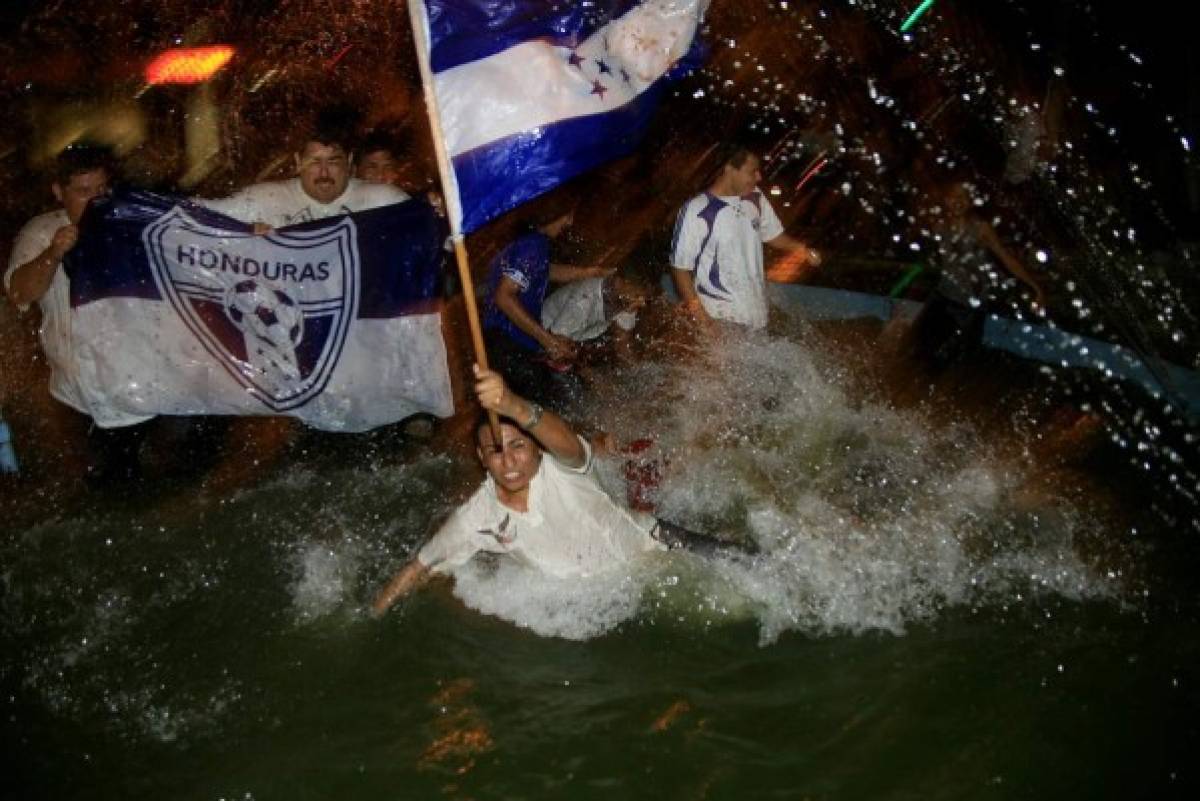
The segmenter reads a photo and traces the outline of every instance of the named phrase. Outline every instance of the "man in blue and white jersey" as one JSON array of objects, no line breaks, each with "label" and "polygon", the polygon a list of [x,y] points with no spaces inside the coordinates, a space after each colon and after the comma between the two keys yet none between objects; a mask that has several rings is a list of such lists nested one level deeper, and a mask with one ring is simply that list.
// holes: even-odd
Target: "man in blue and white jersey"
[{"label": "man in blue and white jersey", "polygon": [[757,184],[761,179],[760,158],[745,147],[733,147],[723,161],[718,174],[705,192],[694,197],[681,209],[676,222],[671,259],[673,280],[682,302],[692,315],[702,321],[713,319],[737,323],[753,329],[765,328],[767,320],[763,243],[815,266],[821,262],[818,253],[785,233],[777,215]]}]

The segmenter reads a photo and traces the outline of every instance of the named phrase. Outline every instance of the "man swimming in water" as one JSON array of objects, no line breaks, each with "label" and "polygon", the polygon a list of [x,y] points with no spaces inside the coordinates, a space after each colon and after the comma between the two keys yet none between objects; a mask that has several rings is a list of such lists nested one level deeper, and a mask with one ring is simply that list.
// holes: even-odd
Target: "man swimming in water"
[{"label": "man swimming in water", "polygon": [[506,554],[527,565],[558,577],[582,576],[603,571],[643,553],[685,547],[708,552],[732,545],[693,533],[648,514],[626,508],[612,500],[596,480],[591,447],[558,415],[513,393],[498,373],[476,367],[476,393],[482,407],[500,416],[498,444],[485,416],[476,425],[476,452],[488,475],[484,483],[377,595],[372,608],[377,616],[425,582],[432,573],[447,574],[481,552]]}]

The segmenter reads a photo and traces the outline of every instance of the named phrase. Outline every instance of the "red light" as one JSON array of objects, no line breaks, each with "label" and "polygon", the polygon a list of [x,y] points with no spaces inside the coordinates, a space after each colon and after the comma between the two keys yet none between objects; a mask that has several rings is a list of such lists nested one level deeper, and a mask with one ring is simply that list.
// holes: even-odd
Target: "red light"
[{"label": "red light", "polygon": [[203,47],[170,49],[160,54],[146,67],[145,74],[147,82],[152,85],[161,84],[194,84],[206,81],[227,64],[235,53],[235,49],[227,45],[216,45]]}]

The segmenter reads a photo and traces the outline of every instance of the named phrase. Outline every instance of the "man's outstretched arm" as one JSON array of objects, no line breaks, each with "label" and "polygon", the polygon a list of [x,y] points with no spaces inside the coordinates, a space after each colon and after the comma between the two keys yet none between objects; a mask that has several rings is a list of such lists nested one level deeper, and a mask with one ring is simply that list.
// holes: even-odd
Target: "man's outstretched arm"
[{"label": "man's outstretched arm", "polygon": [[415,557],[414,557],[399,571],[376,597],[372,605],[372,615],[376,617],[382,616],[394,603],[417,589],[427,581],[431,571]]},{"label": "man's outstretched arm", "polygon": [[549,273],[549,280],[553,283],[565,283],[594,278],[604,278],[614,274],[616,269],[603,267],[598,265],[590,266],[571,265],[551,263]]}]

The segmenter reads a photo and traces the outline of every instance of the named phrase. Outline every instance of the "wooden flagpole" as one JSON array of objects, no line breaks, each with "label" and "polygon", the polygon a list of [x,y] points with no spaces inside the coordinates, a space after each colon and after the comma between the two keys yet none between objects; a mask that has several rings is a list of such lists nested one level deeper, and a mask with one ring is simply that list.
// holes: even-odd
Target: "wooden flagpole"
[{"label": "wooden flagpole", "polygon": [[[451,234],[464,300],[476,363],[483,369],[489,368],[465,239],[461,231],[461,202],[452,175],[452,169],[443,134],[439,109],[430,67],[428,35],[429,31],[424,0],[407,0],[427,111],[441,184],[451,225]],[[499,447],[501,443],[498,416],[494,411],[488,411],[488,417],[494,443]]]}]

